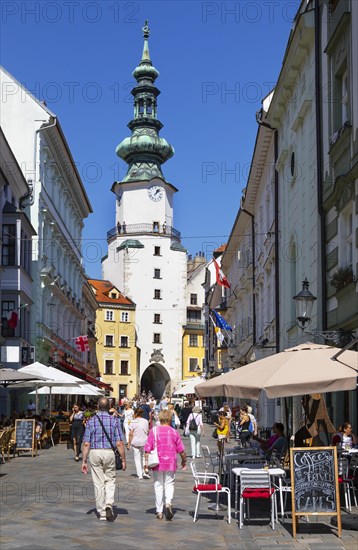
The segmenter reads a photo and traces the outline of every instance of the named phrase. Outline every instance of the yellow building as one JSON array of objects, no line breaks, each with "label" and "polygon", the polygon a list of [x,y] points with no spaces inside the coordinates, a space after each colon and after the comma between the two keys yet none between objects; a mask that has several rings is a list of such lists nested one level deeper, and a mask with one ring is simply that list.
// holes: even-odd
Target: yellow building
[{"label": "yellow building", "polygon": [[200,375],[203,371],[205,354],[204,339],[204,326],[198,323],[188,323],[183,328],[183,359],[182,370],[183,380],[191,378],[196,375]]},{"label": "yellow building", "polygon": [[98,303],[98,308],[96,312],[96,335],[97,339],[96,350],[101,380],[112,387],[111,396],[118,400],[124,397],[132,398],[135,394],[139,393],[138,388],[139,379],[137,369],[138,362],[137,357],[138,349],[136,345],[135,304],[127,298],[108,280],[97,280],[89,279],[89,283],[92,287]]}]

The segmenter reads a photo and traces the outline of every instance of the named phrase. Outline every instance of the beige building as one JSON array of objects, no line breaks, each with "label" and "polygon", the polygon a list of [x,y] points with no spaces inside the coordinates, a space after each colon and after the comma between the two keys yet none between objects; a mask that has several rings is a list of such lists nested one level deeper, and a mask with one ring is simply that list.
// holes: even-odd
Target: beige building
[{"label": "beige building", "polygon": [[138,359],[137,336],[135,320],[135,304],[121,293],[110,281],[89,279],[88,281],[94,292],[98,305],[96,316],[96,349],[99,373],[102,381],[111,386],[110,395],[117,400],[126,397],[131,398],[138,393]]}]

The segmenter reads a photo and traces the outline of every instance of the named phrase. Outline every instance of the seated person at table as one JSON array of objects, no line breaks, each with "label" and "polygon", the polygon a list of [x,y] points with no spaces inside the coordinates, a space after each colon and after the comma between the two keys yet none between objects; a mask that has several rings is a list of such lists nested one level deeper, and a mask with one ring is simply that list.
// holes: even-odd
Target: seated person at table
[{"label": "seated person at table", "polygon": [[266,455],[269,459],[275,450],[277,458],[283,457],[286,452],[287,448],[287,440],[284,434],[284,425],[281,423],[276,423],[276,433],[278,437],[274,442],[268,449],[266,452]]},{"label": "seated person at table", "polygon": [[278,434],[276,432],[276,427],[277,423],[275,422],[272,427],[272,434],[269,439],[265,440],[260,438],[255,435],[254,434],[253,439],[259,443],[262,450],[267,451],[265,450],[269,449],[278,438]]},{"label": "seated person at table", "polygon": [[332,444],[336,446],[340,444],[342,445],[344,449],[351,448],[356,445],[358,445],[358,439],[356,435],[352,433],[352,427],[350,423],[344,422],[339,428],[339,432],[333,437]]}]

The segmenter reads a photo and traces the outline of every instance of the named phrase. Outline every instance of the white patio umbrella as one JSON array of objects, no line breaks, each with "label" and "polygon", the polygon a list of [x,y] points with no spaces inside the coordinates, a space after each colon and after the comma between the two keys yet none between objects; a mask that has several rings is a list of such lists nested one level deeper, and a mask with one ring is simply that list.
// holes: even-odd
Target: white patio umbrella
[{"label": "white patio umbrella", "polygon": [[204,382],[203,378],[198,377],[194,377],[183,382],[174,393],[174,395],[185,395],[194,394],[195,392],[195,388],[200,384]]},{"label": "white patio umbrella", "polygon": [[[50,388],[46,386],[38,389],[38,395],[49,395],[51,388],[51,395],[67,395],[72,396],[76,395],[95,396],[102,396],[104,392],[97,388],[91,384],[80,384],[77,386],[54,386]],[[33,391],[29,394],[34,394],[37,392]]]},{"label": "white patio umbrella", "polygon": [[39,388],[45,387],[49,387],[49,407],[51,411],[51,402],[52,388],[58,386],[72,387],[76,388],[85,381],[81,379],[52,367],[47,366],[39,362],[34,363],[18,369],[20,372],[40,377],[39,379],[32,382],[24,383],[19,383],[17,387],[36,387],[36,412],[38,412],[38,394]]},{"label": "white patio umbrella", "polygon": [[238,397],[249,399],[258,399],[260,391],[264,390],[269,398],[286,397],[300,395],[350,390],[354,390],[357,386],[358,366],[358,351],[345,351],[336,358],[334,356],[343,350],[334,347],[307,342],[257,361],[211,379],[204,383],[196,386],[195,390],[199,397],[219,396]]},{"label": "white patio umbrella", "polygon": [[[0,386],[6,388],[9,384],[14,384],[14,388],[21,382],[27,382],[37,380],[42,378],[40,376],[27,374],[19,371],[19,369],[6,368],[2,368],[0,371]],[[45,380],[45,378],[42,379]]]}]

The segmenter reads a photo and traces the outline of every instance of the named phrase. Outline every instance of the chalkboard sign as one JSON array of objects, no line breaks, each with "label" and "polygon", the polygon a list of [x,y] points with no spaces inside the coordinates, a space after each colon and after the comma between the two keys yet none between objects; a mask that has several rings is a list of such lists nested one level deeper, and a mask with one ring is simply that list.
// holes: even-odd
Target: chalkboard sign
[{"label": "chalkboard sign", "polygon": [[341,524],[339,491],[337,457],[337,451],[336,447],[291,448],[291,472],[292,494],[293,535],[295,538],[298,526],[297,521],[298,516],[321,515],[337,516],[338,535],[341,536]]},{"label": "chalkboard sign", "polygon": [[16,427],[16,450],[32,450],[32,457],[37,452],[35,440],[35,419],[20,419],[16,421],[15,429]]}]

